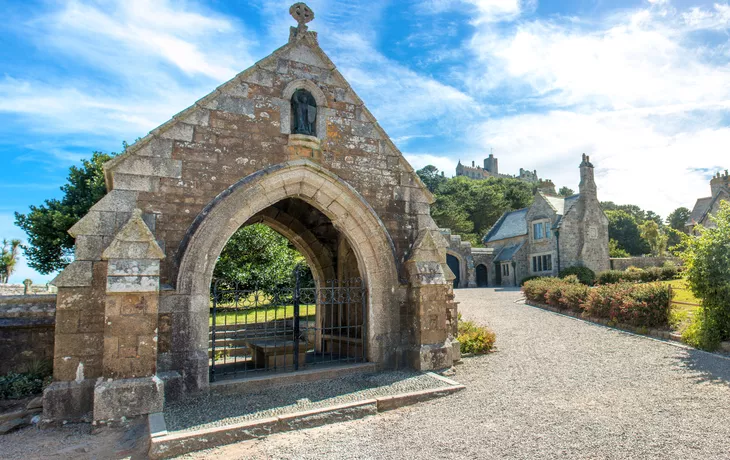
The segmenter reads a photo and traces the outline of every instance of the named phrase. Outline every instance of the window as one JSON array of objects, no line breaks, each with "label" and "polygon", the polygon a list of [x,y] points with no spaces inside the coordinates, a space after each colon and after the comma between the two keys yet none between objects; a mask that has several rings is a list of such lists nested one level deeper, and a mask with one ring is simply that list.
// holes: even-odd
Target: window
[{"label": "window", "polygon": [[533,239],[538,240],[538,239],[542,239],[544,237],[543,232],[543,223],[536,223],[534,224],[533,225]]},{"label": "window", "polygon": [[544,238],[549,239],[551,236],[550,222],[543,222],[533,223],[533,240],[539,240]]},{"label": "window", "polygon": [[509,276],[509,264],[502,264],[502,275],[505,276]]},{"label": "window", "polygon": [[532,257],[532,271],[536,273],[546,271],[552,271],[552,257],[549,253],[545,255],[535,256]]}]

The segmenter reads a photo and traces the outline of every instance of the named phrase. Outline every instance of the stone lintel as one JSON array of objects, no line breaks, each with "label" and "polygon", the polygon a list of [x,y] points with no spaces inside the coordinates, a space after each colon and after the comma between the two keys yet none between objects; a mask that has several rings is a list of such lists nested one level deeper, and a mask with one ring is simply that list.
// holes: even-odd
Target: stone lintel
[{"label": "stone lintel", "polygon": [[151,377],[114,380],[99,380],[94,389],[93,420],[108,422],[118,421],[123,417],[129,418],[158,412],[162,412],[164,400],[164,382],[156,376]]}]

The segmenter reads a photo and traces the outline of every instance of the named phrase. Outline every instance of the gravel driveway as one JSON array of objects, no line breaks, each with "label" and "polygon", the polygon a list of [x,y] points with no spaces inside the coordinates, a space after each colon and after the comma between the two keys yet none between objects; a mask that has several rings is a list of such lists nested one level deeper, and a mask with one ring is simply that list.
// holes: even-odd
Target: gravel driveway
[{"label": "gravel driveway", "polygon": [[579,458],[622,459],[631,458],[730,459],[730,360],[605,328],[517,303],[519,291],[487,288],[456,291],[463,317],[487,324],[496,331],[498,350],[490,355],[465,359],[454,378],[467,386],[467,390],[452,396],[360,420],[308,430],[272,436],[264,440],[238,444],[189,455],[184,458],[283,458],[310,459],[333,458],[391,459],[476,458]]}]

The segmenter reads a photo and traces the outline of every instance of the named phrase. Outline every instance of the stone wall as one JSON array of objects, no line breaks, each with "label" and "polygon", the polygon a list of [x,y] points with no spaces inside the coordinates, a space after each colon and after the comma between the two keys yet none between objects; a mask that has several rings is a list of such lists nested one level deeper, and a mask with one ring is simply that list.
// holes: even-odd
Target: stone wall
[{"label": "stone wall", "polygon": [[664,266],[668,262],[674,263],[676,265],[682,265],[682,260],[675,257],[632,257],[628,258],[610,258],[610,265],[612,270],[625,270],[631,266],[639,268],[660,267]]},{"label": "stone wall", "polygon": [[[0,296],[11,296],[24,295],[26,291],[25,285],[21,283],[0,283]],[[32,284],[30,287],[30,294],[35,295],[42,295],[56,292],[56,287],[49,284]]]},{"label": "stone wall", "polygon": [[13,371],[20,371],[26,365],[38,360],[52,360],[54,351],[54,340],[56,295],[0,296],[0,375]]}]

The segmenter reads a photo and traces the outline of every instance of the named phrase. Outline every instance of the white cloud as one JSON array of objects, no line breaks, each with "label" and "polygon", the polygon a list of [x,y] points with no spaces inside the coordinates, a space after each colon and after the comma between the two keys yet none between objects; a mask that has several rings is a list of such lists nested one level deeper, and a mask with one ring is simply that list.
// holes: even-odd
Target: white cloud
[{"label": "white cloud", "polygon": [[436,166],[439,170],[444,172],[447,177],[453,176],[454,174],[457,162],[447,157],[432,154],[416,153],[404,153],[405,157],[412,167],[417,170],[429,165]]},{"label": "white cloud", "polygon": [[502,96],[506,103],[492,108],[490,120],[474,124],[468,132],[473,133],[472,145],[494,147],[502,172],[513,173],[521,167],[538,170],[541,177],[552,178],[556,184],[577,188],[577,166],[581,153],[586,152],[594,160],[601,199],[637,204],[665,215],[678,206],[692,207],[696,198],[709,194],[708,178],[693,170],[728,167],[725,147],[730,140],[730,128],[726,125],[730,112],[730,65],[727,59],[717,59],[718,51],[727,46],[727,37],[699,42],[695,32],[726,29],[730,10],[726,5],[715,5],[709,8],[678,11],[664,2],[655,2],[647,8],[622,12],[594,22],[574,18],[522,21],[507,29],[497,29],[485,25],[478,28],[469,46],[476,60],[463,75],[471,95],[486,90],[492,96]]},{"label": "white cloud", "polygon": [[87,138],[85,146],[99,148],[91,143],[104,136],[106,142],[115,137],[115,144],[142,136],[253,62],[248,50],[252,45],[242,25],[234,19],[196,8],[196,4],[164,1],[122,0],[99,2],[91,0],[65,2],[11,27],[14,32],[33,42],[41,52],[65,58],[74,71],[72,76],[50,72],[30,72],[24,76],[7,72],[0,80],[0,111],[16,115],[14,122],[31,132]]}]

